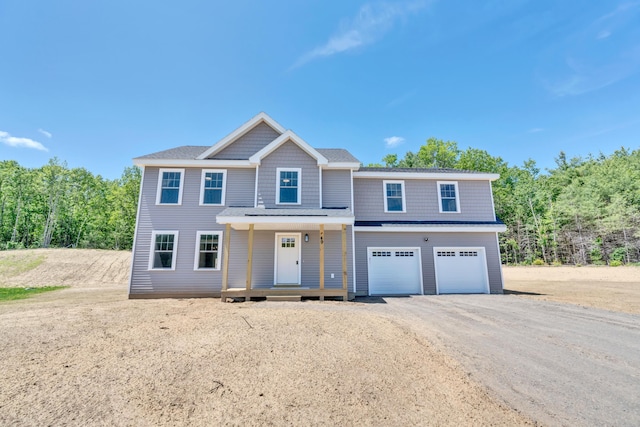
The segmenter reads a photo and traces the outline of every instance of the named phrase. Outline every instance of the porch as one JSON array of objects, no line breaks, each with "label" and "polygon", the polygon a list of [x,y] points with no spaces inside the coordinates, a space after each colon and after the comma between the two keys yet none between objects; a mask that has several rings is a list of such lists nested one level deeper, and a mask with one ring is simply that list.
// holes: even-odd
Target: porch
[{"label": "porch", "polygon": [[[354,217],[349,209],[300,209],[228,208],[216,216],[217,223],[227,225],[223,236],[221,301],[225,302],[229,298],[237,298],[292,297],[342,298],[344,302],[349,298],[348,275],[350,261],[348,241],[352,237],[346,228],[353,225]],[[243,287],[236,278],[232,283],[230,276],[245,268]],[[230,272],[233,244],[242,249],[241,255],[236,249],[233,259],[234,266]],[[246,264],[239,265],[238,258],[246,255]],[[255,243],[256,235],[260,240],[257,251]],[[267,239],[272,239],[273,246],[267,247]],[[266,271],[273,262],[273,273]],[[239,237],[232,238],[232,229]],[[327,263],[334,269],[327,272]],[[259,274],[254,278],[257,263]]]}]

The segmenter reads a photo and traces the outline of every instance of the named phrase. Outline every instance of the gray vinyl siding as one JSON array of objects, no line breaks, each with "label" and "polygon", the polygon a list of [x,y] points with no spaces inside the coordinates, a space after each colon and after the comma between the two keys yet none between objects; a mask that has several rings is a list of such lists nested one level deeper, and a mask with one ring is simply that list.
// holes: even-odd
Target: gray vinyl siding
[{"label": "gray vinyl siding", "polygon": [[[224,225],[216,224],[216,216],[227,206],[199,206],[201,168],[186,168],[183,187],[182,205],[156,205],[156,199],[159,167],[147,167],[144,171],[144,182],[140,202],[140,212],[137,227],[137,236],[134,250],[133,267],[131,281],[131,295],[142,296],[146,294],[163,295],[200,296],[212,296],[218,294],[221,288],[221,271],[194,271],[195,249],[197,231],[224,231]],[[152,231],[179,231],[176,254],[175,271],[148,271]],[[226,205],[254,206],[254,169],[227,169]],[[223,252],[220,244],[219,258]]]},{"label": "gray vinyl siding", "polygon": [[406,202],[405,213],[384,213],[384,192],[383,179],[357,178],[354,182],[354,210],[356,221],[369,221],[382,220],[405,221],[435,220],[448,221],[494,221],[494,214],[491,193],[491,186],[489,180],[467,181],[457,181],[458,185],[460,208],[460,213],[440,213],[437,180],[415,179],[404,179],[405,196]]},{"label": "gray vinyl siding", "polygon": [[[423,286],[424,294],[436,294],[433,247],[485,247],[487,268],[491,293],[501,294],[503,289],[499,251],[496,239],[496,233],[417,233],[403,232],[399,233],[381,232],[356,232],[356,271],[357,295],[368,295],[368,270],[367,247],[421,247]],[[425,243],[425,237],[429,238]]]},{"label": "gray vinyl siding", "polygon": [[326,169],[322,171],[322,207],[330,208],[345,207],[351,207],[351,170],[332,170]]},{"label": "gray vinyl siding", "polygon": [[210,158],[214,159],[235,160],[240,160],[247,159],[281,135],[265,123],[261,123],[255,127],[230,145],[225,148]]},{"label": "gray vinyl siding", "polygon": [[[289,141],[283,144],[263,159],[258,171],[258,200],[263,202],[266,208],[319,208],[319,169],[317,165],[317,161],[294,143]],[[276,205],[277,179],[277,168],[302,168],[301,185],[301,205]]]}]

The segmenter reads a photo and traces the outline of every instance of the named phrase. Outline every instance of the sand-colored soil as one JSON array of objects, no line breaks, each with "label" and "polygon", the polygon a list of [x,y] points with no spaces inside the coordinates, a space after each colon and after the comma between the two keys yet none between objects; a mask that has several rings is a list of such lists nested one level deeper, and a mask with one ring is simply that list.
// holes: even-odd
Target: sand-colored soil
[{"label": "sand-colored soil", "polygon": [[504,267],[505,290],[514,292],[519,295],[528,298],[569,303],[609,310],[636,314],[640,314],[640,267],[630,266],[617,267],[599,266],[586,266],[582,267],[564,266],[558,267],[533,266],[529,267]]},{"label": "sand-colored soil", "polygon": [[128,252],[54,250],[45,252],[46,260],[34,270],[6,279],[16,286],[67,285],[71,288],[39,295],[30,299],[0,303],[0,425],[134,425],[138,426],[191,425],[525,425],[532,422],[494,398],[425,334],[418,335],[399,315],[387,316],[372,313],[367,303],[319,302],[285,303],[260,302],[224,304],[212,299],[127,300]]}]

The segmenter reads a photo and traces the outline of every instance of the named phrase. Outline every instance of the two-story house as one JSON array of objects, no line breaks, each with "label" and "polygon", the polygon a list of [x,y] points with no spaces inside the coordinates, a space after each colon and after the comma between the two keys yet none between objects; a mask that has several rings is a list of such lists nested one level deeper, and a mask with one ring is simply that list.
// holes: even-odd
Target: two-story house
[{"label": "two-story house", "polygon": [[502,293],[503,285],[497,234],[506,228],[495,216],[491,184],[499,175],[458,170],[366,168],[344,148],[314,148],[293,132],[284,128],[265,113],[261,113],[212,146],[183,146],[136,158],[133,162],[144,169],[137,218],[129,293],[130,298],[186,297],[257,297],[290,295],[312,297],[347,297],[355,295],[393,295],[459,293]]}]

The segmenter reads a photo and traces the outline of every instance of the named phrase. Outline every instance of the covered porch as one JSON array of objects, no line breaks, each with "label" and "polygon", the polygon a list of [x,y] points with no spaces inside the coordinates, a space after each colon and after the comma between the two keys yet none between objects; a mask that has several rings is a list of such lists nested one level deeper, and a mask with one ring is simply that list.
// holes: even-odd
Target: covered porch
[{"label": "covered porch", "polygon": [[[226,225],[223,241],[221,300],[225,301],[229,298],[242,298],[246,299],[268,297],[316,297],[322,300],[329,297],[348,300],[349,266],[352,261],[350,242],[352,235],[348,228],[353,226],[354,217],[350,209],[305,209],[227,208],[216,216],[217,223]],[[238,279],[243,272],[243,280]]]}]

